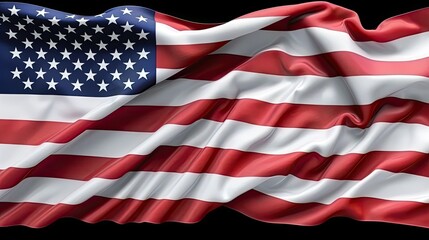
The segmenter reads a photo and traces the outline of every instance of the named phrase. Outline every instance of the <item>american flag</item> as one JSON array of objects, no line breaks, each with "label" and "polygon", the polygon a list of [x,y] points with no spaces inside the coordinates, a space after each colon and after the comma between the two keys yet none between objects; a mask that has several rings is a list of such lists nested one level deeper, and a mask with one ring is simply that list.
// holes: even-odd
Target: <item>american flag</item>
[{"label": "american flag", "polygon": [[0,5],[0,226],[20,225],[43,227],[62,217],[73,217],[88,222],[111,220],[119,223],[134,222],[197,222],[216,207],[226,206],[261,221],[305,225],[318,224],[333,216],[344,216],[362,220],[383,221],[429,227],[429,164],[426,157],[429,147],[429,80],[428,8],[388,19],[375,31],[364,30],[354,12],[331,4],[318,2],[260,10],[222,24],[202,24],[189,22],[137,6],[117,7],[95,16],[82,16],[33,5],[8,2]]}]

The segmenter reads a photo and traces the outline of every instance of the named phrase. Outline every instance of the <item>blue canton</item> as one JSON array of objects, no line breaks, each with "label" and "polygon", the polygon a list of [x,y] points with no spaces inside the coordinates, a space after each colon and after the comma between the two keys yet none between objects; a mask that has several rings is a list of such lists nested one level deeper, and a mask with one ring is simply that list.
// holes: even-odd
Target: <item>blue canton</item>
[{"label": "blue canton", "polygon": [[27,4],[13,3],[0,3],[0,93],[7,94],[35,94],[68,95],[99,97],[128,94],[138,94],[156,83],[156,53],[154,11],[140,7],[119,7],[95,16],[81,16]]}]

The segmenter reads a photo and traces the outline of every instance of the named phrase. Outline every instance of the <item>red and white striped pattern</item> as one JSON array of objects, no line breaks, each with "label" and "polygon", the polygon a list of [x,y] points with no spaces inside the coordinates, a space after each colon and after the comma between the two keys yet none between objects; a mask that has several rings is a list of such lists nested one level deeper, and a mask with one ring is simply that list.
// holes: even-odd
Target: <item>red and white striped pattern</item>
[{"label": "red and white striped pattern", "polygon": [[429,227],[429,163],[428,159],[429,145],[429,24],[427,20],[428,8],[386,20],[373,32],[362,28],[355,13],[331,4],[319,2],[269,9],[249,14],[224,24],[214,25],[192,23],[157,13],[157,85],[140,95],[99,98],[63,96],[0,95],[0,226],[19,225],[43,227],[61,217],[75,217],[87,222],[109,220],[121,223],[129,222],[200,221],[205,214],[223,204],[261,221],[307,225],[318,224],[333,216],[346,216],[361,220],[382,221]]}]

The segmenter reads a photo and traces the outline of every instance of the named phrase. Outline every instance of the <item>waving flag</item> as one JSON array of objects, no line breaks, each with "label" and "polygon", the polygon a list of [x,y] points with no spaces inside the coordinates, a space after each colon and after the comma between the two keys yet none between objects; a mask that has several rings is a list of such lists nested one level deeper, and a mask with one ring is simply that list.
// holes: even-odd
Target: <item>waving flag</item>
[{"label": "waving flag", "polygon": [[141,7],[131,6],[117,7],[95,16],[81,16],[23,3],[0,3],[0,226],[20,225],[43,227],[60,218],[73,217],[88,222],[110,220],[120,223],[133,222],[198,222],[210,211],[223,205],[261,221],[305,225],[318,224],[333,216],[345,216],[361,220],[382,221],[429,227],[429,165],[427,153],[429,149],[429,35],[428,8],[385,20],[377,30],[364,30],[354,12],[328,3],[318,2],[260,10],[222,24],[202,24],[188,22]]}]

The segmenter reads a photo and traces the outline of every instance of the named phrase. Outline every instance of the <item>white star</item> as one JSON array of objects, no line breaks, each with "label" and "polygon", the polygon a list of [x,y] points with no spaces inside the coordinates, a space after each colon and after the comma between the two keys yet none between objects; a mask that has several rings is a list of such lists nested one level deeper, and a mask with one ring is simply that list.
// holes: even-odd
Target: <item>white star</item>
[{"label": "white star", "polygon": [[31,60],[30,56],[27,61],[24,61],[25,65],[26,63],[25,69],[29,68],[33,69],[33,64],[36,62],[32,61]]},{"label": "white star", "polygon": [[85,32],[83,35],[80,36],[84,38],[84,41],[91,41],[91,37],[93,37]]},{"label": "white star", "polygon": [[112,60],[116,59],[121,60],[120,57],[122,54],[123,53],[119,53],[116,48],[114,53],[109,53],[113,56]]},{"label": "white star", "polygon": [[120,80],[120,75],[123,73],[119,73],[117,69],[116,69],[114,73],[110,73],[113,77],[112,81],[114,81],[116,79]]},{"label": "white star", "polygon": [[38,58],[37,59],[41,58],[45,59],[45,56],[47,52],[44,52],[42,48],[39,48],[41,49],[37,52],[36,53],[38,54]]},{"label": "white star", "polygon": [[44,74],[45,74],[47,73],[43,71],[41,67],[40,70],[36,72],[37,76],[36,79],[40,79],[38,78],[44,79]]},{"label": "white star", "polygon": [[130,80],[129,78],[127,82],[123,82],[124,86],[125,84],[124,90],[128,88],[132,90],[132,85],[135,83],[131,81]]},{"label": "white star", "polygon": [[129,69],[134,69],[133,66],[135,63],[136,62],[131,62],[131,59],[129,59],[128,62],[124,62],[124,63],[126,66],[125,70],[131,68]]},{"label": "white star", "polygon": [[144,78],[147,80],[147,76],[149,73],[148,71],[147,73],[143,67],[141,72],[137,72],[139,75],[139,79]]},{"label": "white star", "polygon": [[63,55],[63,58],[61,59],[66,59],[66,58],[70,60],[70,56],[72,53],[67,51],[66,47],[65,50],[63,52],[59,52]]},{"label": "white star", "polygon": [[103,17],[105,13],[100,13],[102,14],[95,15],[95,17]]},{"label": "white star", "polygon": [[75,15],[73,14],[71,15],[66,15],[65,19],[66,18],[70,18],[74,19],[75,17]]},{"label": "white star", "polygon": [[74,70],[78,69],[83,70],[82,67],[84,64],[85,63],[81,63],[79,59],[75,62],[72,63],[76,66],[75,67]]},{"label": "white star", "polygon": [[49,69],[55,68],[56,69],[57,69],[57,65],[60,63],[56,61],[54,57],[53,60],[47,63],[51,64],[50,65],[50,68]]},{"label": "white star", "polygon": [[17,39],[16,35],[17,33],[18,32],[14,32],[10,29],[8,30],[10,31],[5,34],[9,35],[9,39],[13,38]]},{"label": "white star", "polygon": [[147,18],[146,18],[141,15],[139,17],[135,17],[139,20],[140,23],[142,21],[147,22]]},{"label": "white star", "polygon": [[27,14],[26,17],[24,20],[25,20],[27,24],[34,24],[33,21],[33,19],[29,18]]},{"label": "white star", "polygon": [[47,31],[50,32],[50,31],[49,27],[44,25],[43,23],[42,26],[39,27],[43,29],[42,30],[43,32]]},{"label": "white star", "polygon": [[8,9],[11,13],[11,17],[13,15],[17,15],[18,17],[18,11],[19,13],[20,9],[17,9],[14,4],[13,6],[10,10],[10,8]]},{"label": "white star", "polygon": [[58,83],[59,82],[55,82],[53,78],[52,78],[50,82],[45,82],[49,85],[48,90],[52,88],[52,89],[56,90],[56,86]]},{"label": "white star", "polygon": [[102,31],[104,28],[105,27],[100,27],[97,23],[96,27],[91,28],[95,30],[95,33],[99,32],[102,33],[104,32]]},{"label": "white star", "polygon": [[88,53],[84,53],[87,55],[87,60],[91,59],[95,60],[95,58],[94,58],[96,54],[97,53],[93,53],[91,49],[90,49]]},{"label": "white star", "polygon": [[77,29],[70,26],[72,25],[68,25],[65,29],[69,32],[67,33],[71,33],[71,32],[75,33],[75,29]]},{"label": "white star", "polygon": [[105,19],[109,21],[108,24],[110,25],[112,23],[116,24],[116,20],[120,17],[116,17],[112,14],[111,13],[111,17]]},{"label": "white star", "polygon": [[49,45],[49,49],[55,48],[56,49],[57,49],[56,44],[57,46],[57,43],[52,41],[52,38],[47,44]]},{"label": "white star", "polygon": [[90,68],[90,71],[84,74],[87,75],[87,81],[90,80],[91,80],[95,81],[94,77],[96,74],[95,72],[94,74]]},{"label": "white star", "polygon": [[82,43],[80,43],[75,40],[74,43],[71,44],[74,46],[74,50],[79,49],[83,50],[82,49],[81,47]]},{"label": "white star", "polygon": [[31,82],[29,78],[27,78],[27,81],[23,81],[24,85],[25,83],[24,89],[28,89],[26,88],[32,89],[32,84],[35,82]]},{"label": "white star", "polygon": [[104,41],[100,40],[100,43],[95,44],[99,46],[99,50],[103,49],[107,50],[106,46],[109,45],[102,42]]},{"label": "white star", "polygon": [[139,60],[142,58],[148,59],[147,55],[151,52],[146,52],[144,48],[141,50],[143,51],[136,53],[140,55]]},{"label": "white star", "polygon": [[57,32],[59,33],[54,35],[58,36],[59,40],[63,39],[66,40],[66,35],[61,33],[62,32]]},{"label": "white star", "polygon": [[79,80],[76,80],[76,82],[71,84],[74,86],[73,91],[77,90],[81,91],[81,86],[85,85],[84,84],[79,82]]},{"label": "white star", "polygon": [[69,79],[69,75],[70,75],[72,74],[68,72],[66,68],[63,72],[60,72],[61,76],[62,74],[61,80],[64,79],[70,80]]},{"label": "white star", "polygon": [[127,41],[127,43],[122,43],[126,46],[125,50],[129,48],[133,49],[134,50],[133,46],[135,43],[134,42],[130,42],[129,38]]},{"label": "white star", "polygon": [[10,22],[9,19],[9,17],[8,17],[3,14],[2,15],[0,18],[2,19],[2,22],[7,22],[5,21]]},{"label": "white star", "polygon": [[41,9],[43,10],[35,10],[37,11],[37,15],[36,16],[42,15],[44,17],[46,16],[44,15],[49,13],[50,12],[46,12],[45,9]]},{"label": "white star", "polygon": [[100,70],[105,69],[107,72],[107,67],[109,64],[110,63],[106,63],[103,58],[102,62],[98,63],[96,63],[100,66],[99,71],[102,71]]},{"label": "white star", "polygon": [[23,71],[18,71],[18,68],[15,68],[15,70],[10,72],[13,74],[13,79],[16,78],[20,79],[20,75],[22,72]]},{"label": "white star", "polygon": [[149,32],[144,32],[143,28],[140,33],[137,33],[138,37],[139,35],[139,40],[143,38],[147,40],[147,34],[148,36]]},{"label": "white star", "polygon": [[99,92],[101,92],[103,90],[107,92],[107,86],[110,84],[106,84],[103,79],[102,82],[100,84],[96,84],[100,87]]},{"label": "white star", "polygon": [[44,78],[44,74],[45,74],[47,73],[43,71],[41,67],[40,70],[36,72],[37,76],[36,80],[37,79],[42,78],[43,79]]},{"label": "white star", "polygon": [[83,25],[86,26],[88,25],[85,23],[89,21],[89,19],[86,19],[82,17],[82,18],[76,20],[78,23],[79,21],[79,26]]},{"label": "white star", "polygon": [[128,21],[127,20],[126,24],[121,26],[124,30],[124,32],[128,31],[132,32],[132,27],[135,25],[130,25]]},{"label": "white star", "polygon": [[34,35],[34,39],[39,39],[37,38],[42,39],[41,37],[41,33],[38,33],[35,29],[33,33],[30,34]]},{"label": "white star", "polygon": [[25,44],[25,49],[28,48],[34,48],[32,46],[33,42],[29,41],[26,37],[26,40],[21,43]]},{"label": "white star", "polygon": [[126,8],[120,11],[124,12],[123,13],[124,16],[126,14],[131,15],[131,12],[134,10],[128,10],[130,9]]},{"label": "white star", "polygon": [[121,35],[117,34],[113,31],[111,35],[107,35],[111,38],[111,41],[115,40],[119,41],[118,37]]},{"label": "white star", "polygon": [[18,23],[14,25],[17,27],[18,27],[18,31],[21,30],[25,30],[25,25],[20,23],[19,21]]},{"label": "white star", "polygon": [[53,18],[52,18],[48,20],[52,23],[52,27],[54,25],[60,25],[57,23],[61,20],[59,19],[57,19],[55,15]]},{"label": "white star", "polygon": [[10,51],[10,52],[12,55],[12,59],[16,57],[20,59],[20,55],[22,52],[23,51],[18,51],[16,47],[15,47],[14,51]]}]

